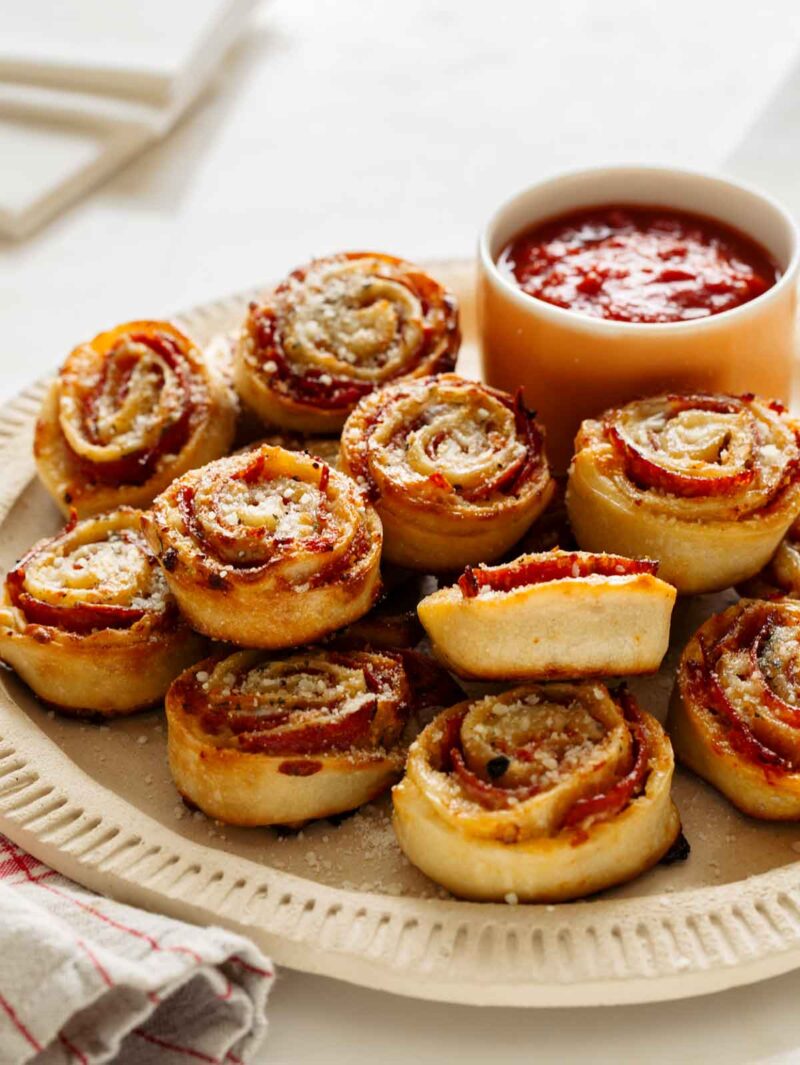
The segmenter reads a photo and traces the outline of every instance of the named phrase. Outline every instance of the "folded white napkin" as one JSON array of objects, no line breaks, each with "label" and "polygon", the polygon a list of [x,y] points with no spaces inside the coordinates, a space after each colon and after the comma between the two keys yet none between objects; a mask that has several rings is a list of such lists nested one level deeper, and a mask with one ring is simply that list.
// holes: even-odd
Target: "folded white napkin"
[{"label": "folded white napkin", "polygon": [[148,137],[128,126],[113,127],[101,124],[63,121],[55,115],[26,122],[5,113],[0,100],[0,158],[4,161],[0,169],[0,235],[18,239],[27,236],[125,163],[148,143]]},{"label": "folded white napkin", "polygon": [[0,48],[0,78],[130,96],[166,104],[180,97],[191,97],[219,56],[232,42],[256,0],[118,0],[69,0],[26,0],[4,9]]},{"label": "folded white napkin", "polygon": [[223,1065],[239,1065],[250,1059],[266,1033],[266,1001],[274,979],[271,963],[245,938],[215,927],[203,929],[104,899],[72,883],[0,836],[0,1061],[5,1065],[94,1065],[112,1060],[119,1065],[168,1065],[192,1061]]},{"label": "folded white napkin", "polygon": [[231,45],[241,32],[257,0],[113,0],[69,0],[26,0],[4,12],[0,41],[0,236],[25,237],[153,141],[167,133],[208,84]]}]

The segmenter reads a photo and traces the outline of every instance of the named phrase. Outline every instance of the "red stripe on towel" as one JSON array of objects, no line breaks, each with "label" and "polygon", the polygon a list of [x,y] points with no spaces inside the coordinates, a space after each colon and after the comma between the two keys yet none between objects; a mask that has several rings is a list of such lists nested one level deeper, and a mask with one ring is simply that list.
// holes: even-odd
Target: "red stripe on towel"
[{"label": "red stripe on towel", "polygon": [[0,994],[0,1006],[20,1033],[37,1052],[43,1049],[41,1045],[30,1032],[20,1019],[11,1004]]}]

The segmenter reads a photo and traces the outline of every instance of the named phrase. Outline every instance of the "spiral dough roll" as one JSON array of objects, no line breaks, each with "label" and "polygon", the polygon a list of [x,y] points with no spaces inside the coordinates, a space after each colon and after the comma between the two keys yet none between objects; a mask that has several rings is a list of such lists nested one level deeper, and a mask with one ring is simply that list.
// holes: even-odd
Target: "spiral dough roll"
[{"label": "spiral dough roll", "polygon": [[613,696],[603,684],[530,685],[455,706],[441,714],[422,732],[410,749],[405,778],[393,791],[396,833],[408,858],[426,874],[458,896],[481,900],[553,901],[579,897],[628,880],[656,863],[675,841],[680,829],[678,814],[669,794],[674,765],[670,743],[657,721],[641,710],[625,689]]},{"label": "spiral dough roll", "polygon": [[508,564],[492,567],[468,567],[455,586],[438,589],[419,603],[418,612],[438,657],[462,676],[486,679],[540,680],[645,673],[657,670],[668,648],[670,619],[676,596],[675,588],[656,577],[657,563],[615,556],[556,550],[521,556]]},{"label": "spiral dough roll", "polygon": [[309,455],[264,445],[248,452],[224,458],[185,475],[160,496],[144,520],[145,533],[162,566],[171,589],[192,626],[211,637],[251,647],[282,648],[310,642],[363,616],[371,607],[380,593],[381,522],[352,480]]},{"label": "spiral dough roll", "polygon": [[229,823],[244,825],[296,824],[355,808],[385,790],[402,772],[407,742],[404,735],[414,703],[411,678],[400,656],[376,652],[315,649],[272,658],[261,651],[221,652],[185,672],[171,687],[166,700],[170,768],[180,793],[211,816]]},{"label": "spiral dough roll", "polygon": [[19,561],[6,578],[0,617],[0,655],[41,698],[68,713],[110,716],[126,713],[158,703],[175,676],[204,653],[208,644],[182,621],[159,567],[140,530],[141,513],[128,507],[107,514],[79,521],[73,519],[58,536],[40,541]]},{"label": "spiral dough roll", "polygon": [[435,572],[496,559],[513,545],[546,507],[555,489],[547,464],[542,430],[521,400],[479,383],[448,374],[396,383],[364,399],[347,421],[341,440],[341,467],[361,484],[373,500],[384,525],[385,558],[394,564]]},{"label": "spiral dough roll", "polygon": [[665,395],[635,402],[606,413],[601,420],[584,422],[576,439],[576,452],[570,472],[567,501],[570,520],[580,547],[592,551],[614,551],[634,557],[648,556],[660,562],[659,575],[685,594],[716,591],[755,575],[769,560],[800,508],[800,457],[796,425],[780,405],[751,396]]},{"label": "spiral dough roll", "polygon": [[667,722],[678,758],[723,793],[737,808],[752,816],[770,820],[800,820],[800,604],[789,600],[770,602],[745,599],[707,620],[692,637],[682,655]]},{"label": "spiral dough roll", "polygon": [[319,259],[296,270],[263,301],[251,304],[241,335],[235,362],[235,385],[245,405],[268,424],[302,432],[333,433],[340,430],[348,414],[364,396],[400,376],[418,376],[453,369],[460,342],[457,304],[451,293],[417,267],[386,254],[352,252]]}]

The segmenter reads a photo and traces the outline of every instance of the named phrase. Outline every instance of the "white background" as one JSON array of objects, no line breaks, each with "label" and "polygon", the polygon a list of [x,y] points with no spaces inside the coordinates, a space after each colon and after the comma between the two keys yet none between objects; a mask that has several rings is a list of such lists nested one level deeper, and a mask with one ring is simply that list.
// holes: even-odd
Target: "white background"
[{"label": "white background", "polygon": [[[500,199],[546,173],[572,166],[617,161],[667,162],[711,169],[727,165],[800,203],[800,22],[799,0],[568,0],[277,0],[263,9],[251,34],[235,51],[217,88],[166,142],[147,152],[103,188],[23,245],[0,244],[0,400],[59,363],[75,343],[125,319],[162,315],[281,274],[310,256],[348,247],[373,247],[415,259],[471,255],[479,225]],[[710,1062],[800,1061],[800,974],[693,1002],[597,1011],[512,1011],[468,1009],[404,1000],[286,971],[273,994],[271,1036],[260,1061],[306,1065],[372,1060],[382,1065],[442,1063]],[[765,106],[779,118],[758,124]]]}]

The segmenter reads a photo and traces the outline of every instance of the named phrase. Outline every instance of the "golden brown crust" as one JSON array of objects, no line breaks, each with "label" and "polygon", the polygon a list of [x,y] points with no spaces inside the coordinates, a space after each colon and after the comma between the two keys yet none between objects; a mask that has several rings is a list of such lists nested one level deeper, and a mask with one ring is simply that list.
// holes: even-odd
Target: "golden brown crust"
[{"label": "golden brown crust", "polygon": [[456,585],[436,591],[419,604],[418,612],[438,657],[461,676],[488,679],[539,680],[648,673],[658,669],[668,648],[671,612],[677,595],[673,587],[655,576],[657,565],[613,556],[555,550],[550,552],[524,555],[506,565],[468,569]]},{"label": "golden brown crust", "polygon": [[792,525],[778,546],[777,550],[765,567],[751,579],[737,586],[737,590],[743,596],[749,598],[768,599],[787,598],[800,599],[800,518]]},{"label": "golden brown crust", "polygon": [[457,305],[454,296],[417,267],[386,254],[351,252],[316,260],[294,271],[264,301],[251,304],[236,353],[235,382],[242,401],[266,423],[305,433],[331,433],[340,430],[348,414],[362,397],[390,381],[407,375],[420,376],[454,368],[460,340]]},{"label": "golden brown crust", "polygon": [[342,435],[341,467],[369,491],[384,525],[385,559],[397,565],[433,572],[463,568],[466,564],[497,559],[521,537],[548,504],[555,488],[544,452],[542,431],[520,399],[451,373],[439,376],[398,382],[364,399],[349,418]]},{"label": "golden brown crust", "polygon": [[354,809],[386,789],[400,775],[405,755],[403,736],[410,712],[412,695],[406,671],[397,657],[376,653],[313,649],[273,659],[258,651],[220,653],[186,671],[171,687],[166,699],[170,765],[178,791],[208,814],[228,823],[244,825],[294,824]]},{"label": "golden brown crust", "polygon": [[576,452],[570,471],[567,502],[570,521],[581,548],[593,551],[613,550],[633,557],[646,556],[660,561],[660,576],[686,595],[718,590],[751,577],[767,563],[800,507],[799,460],[796,426],[779,405],[749,396],[661,396],[636,402],[583,423],[576,439]]},{"label": "golden brown crust", "polygon": [[124,505],[145,506],[177,476],[228,452],[235,432],[236,406],[231,390],[208,364],[193,342],[168,321],[137,321],[121,325],[79,346],[71,353],[47,391],[36,428],[34,451],[40,478],[66,516],[74,509],[82,518]]},{"label": "golden brown crust", "polygon": [[308,455],[264,445],[254,450],[219,460],[183,476],[158,498],[143,523],[145,534],[159,559],[174,595],[193,627],[212,637],[251,647],[284,648],[313,641],[361,617],[372,607],[380,592],[379,566],[382,538],[380,521],[352,480]]},{"label": "golden brown crust", "polygon": [[0,614],[0,655],[41,698],[68,714],[112,717],[159,703],[175,676],[203,654],[208,644],[179,618],[177,607],[140,532],[140,512],[123,507],[115,512],[68,525],[58,536],[38,542],[7,576]]},{"label": "golden brown crust", "polygon": [[771,602],[744,599],[720,614],[712,616],[698,630],[683,651],[666,723],[679,759],[724,794],[740,811],[766,820],[800,820],[800,688],[797,681],[800,658],[800,604],[786,600]]},{"label": "golden brown crust", "polygon": [[440,715],[422,732],[409,751],[406,776],[393,790],[396,832],[406,856],[429,876],[459,896],[476,899],[550,901],[579,897],[630,879],[659,860],[676,839],[681,824],[669,794],[674,763],[670,743],[657,721],[637,707],[626,693],[615,698],[600,684],[525,686],[503,694],[457,705]]}]

